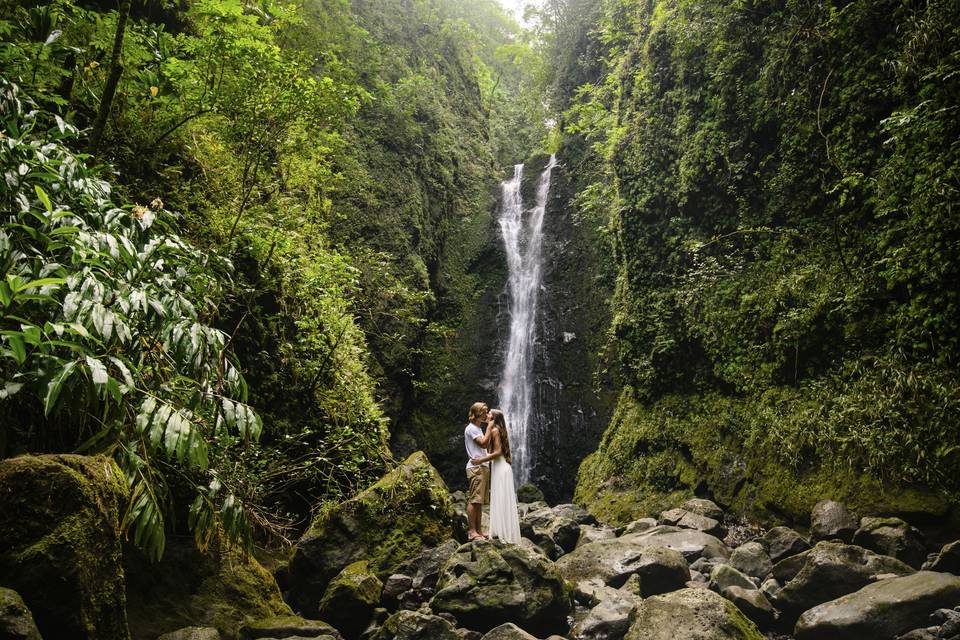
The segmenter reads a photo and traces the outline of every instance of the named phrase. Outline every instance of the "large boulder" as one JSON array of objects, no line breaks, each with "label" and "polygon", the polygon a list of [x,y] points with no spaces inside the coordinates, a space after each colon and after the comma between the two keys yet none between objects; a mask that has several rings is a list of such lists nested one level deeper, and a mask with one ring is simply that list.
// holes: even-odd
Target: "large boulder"
[{"label": "large boulder", "polygon": [[730,564],[747,575],[761,579],[771,572],[773,565],[771,559],[762,543],[754,541],[742,545],[734,550],[730,557]]},{"label": "large boulder", "polygon": [[702,531],[718,537],[722,537],[726,535],[726,530],[719,520],[680,508],[676,508],[662,512],[658,519],[658,523],[688,529],[692,529]]},{"label": "large boulder", "polygon": [[570,634],[575,640],[607,640],[623,637],[629,628],[631,616],[639,604],[641,599],[633,594],[620,591],[612,597],[603,600],[591,609],[588,615],[575,622]]},{"label": "large boulder", "polygon": [[720,522],[724,521],[724,512],[716,503],[708,499],[700,498],[691,498],[682,504],[681,509],[713,519]]},{"label": "large boulder", "polygon": [[630,576],[638,571],[644,550],[651,547],[662,547],[679,551],[689,563],[700,557],[722,559],[729,558],[730,551],[720,540],[703,532],[669,526],[658,525],[637,533],[625,534],[617,538],[600,540],[579,546],[572,552],[558,559],[556,567],[569,582],[575,583],[596,578],[611,586],[621,587]]},{"label": "large boulder", "polygon": [[454,540],[448,540],[439,546],[424,550],[399,566],[396,573],[387,578],[384,585],[382,603],[390,609],[395,609],[399,603],[406,609],[417,609],[423,603],[428,601],[433,595],[443,567],[452,554],[459,548],[460,544]]},{"label": "large boulder", "polygon": [[462,640],[451,622],[442,617],[418,611],[401,610],[390,616],[372,637],[372,640]]},{"label": "large boulder", "polygon": [[867,638],[890,638],[923,624],[929,615],[939,608],[953,606],[960,601],[960,577],[942,573],[921,571],[911,575],[883,580],[866,586],[855,592],[815,607],[802,614],[795,627],[796,640],[859,640]]},{"label": "large boulder", "polygon": [[215,627],[199,627],[191,626],[166,633],[158,637],[157,640],[223,640],[219,632]]},{"label": "large boulder", "polygon": [[55,455],[33,456],[26,455],[0,461],[0,573],[4,586],[17,590],[29,608],[40,632],[46,640],[71,639],[122,640],[128,638],[124,571],[121,561],[120,513],[128,497],[127,483],[113,460],[103,456]]},{"label": "large boulder", "polygon": [[189,626],[215,627],[225,639],[237,639],[241,625],[272,617],[292,615],[292,611],[284,601],[274,578],[253,556],[216,538],[204,554],[196,550],[192,539],[172,538],[168,539],[163,559],[157,563],[152,562],[135,549],[128,547],[124,549],[127,585],[127,608],[131,633],[134,638],[151,638]]},{"label": "large boulder", "polygon": [[788,527],[780,526],[772,528],[764,534],[762,541],[770,557],[771,561],[775,564],[789,557],[810,549],[810,545],[802,536]]},{"label": "large boulder", "polygon": [[636,570],[629,579],[637,581],[637,594],[643,597],[648,597],[680,589],[692,578],[687,561],[680,552],[669,548],[657,546],[645,547],[635,564]]},{"label": "large boulder", "polygon": [[4,640],[43,640],[36,626],[31,613],[18,593],[8,588],[0,587],[0,637]]},{"label": "large boulder", "polygon": [[436,612],[453,614],[462,626],[481,631],[486,631],[506,622],[514,622],[529,632],[539,635],[565,631],[566,617],[572,608],[572,592],[552,563],[527,547],[490,541],[477,541],[461,546],[445,566],[430,606]]},{"label": "large boulder", "polygon": [[511,623],[506,623],[491,630],[483,635],[481,640],[538,640],[536,638],[522,629]]},{"label": "large boulder", "polygon": [[777,594],[776,605],[791,621],[803,612],[817,605],[853,592],[872,582],[894,575],[907,575],[914,572],[909,566],[894,558],[877,554],[858,546],[822,541],[806,554],[803,566],[797,574],[783,586]]},{"label": "large boulder", "polygon": [[960,539],[943,546],[939,552],[930,561],[928,566],[924,566],[924,569],[928,569],[932,571],[937,571],[951,573],[956,575],[960,575]]},{"label": "large boulder", "polygon": [[544,551],[552,560],[574,549],[580,536],[580,524],[571,514],[558,509],[545,506],[527,512],[520,520],[521,535],[530,540]]},{"label": "large boulder", "polygon": [[383,583],[370,572],[366,561],[361,560],[345,567],[329,584],[319,604],[319,614],[321,619],[327,621],[335,627],[349,640],[356,639],[367,626],[375,609],[379,605]]},{"label": "large boulder", "polygon": [[240,630],[240,640],[280,639],[287,638],[308,638],[338,640],[343,640],[343,636],[328,623],[317,620],[310,620],[294,615],[285,615],[281,616],[274,616],[250,622],[242,626]]},{"label": "large boulder", "polygon": [[811,539],[815,541],[828,540],[839,538],[845,542],[851,542],[854,533],[858,527],[858,521],[857,516],[841,503],[829,499],[817,502],[812,509],[810,517],[811,524],[810,531]]},{"label": "large boulder", "polygon": [[926,550],[923,535],[920,531],[899,518],[866,517],[861,519],[859,529],[854,533],[853,543],[882,554],[898,558],[912,567],[919,569],[926,559]]},{"label": "large boulder", "polygon": [[289,569],[289,594],[291,602],[307,616],[316,615],[319,601],[329,581],[346,566],[361,559],[368,560],[370,569],[383,580],[395,571],[399,565],[425,548],[434,547],[452,537],[454,514],[449,494],[442,479],[422,452],[416,452],[370,487],[351,499],[323,510],[315,516],[310,528],[295,546]]},{"label": "large boulder", "polygon": [[728,600],[706,589],[690,588],[659,596],[643,599],[636,611],[624,640],[672,640],[683,638],[702,640],[763,640],[763,636],[754,624]]}]

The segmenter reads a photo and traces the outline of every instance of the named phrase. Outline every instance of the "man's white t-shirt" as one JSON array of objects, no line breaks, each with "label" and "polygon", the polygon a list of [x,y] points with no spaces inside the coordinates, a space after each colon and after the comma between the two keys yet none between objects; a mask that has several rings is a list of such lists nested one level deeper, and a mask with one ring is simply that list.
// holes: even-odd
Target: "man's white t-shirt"
[{"label": "man's white t-shirt", "polygon": [[465,445],[468,458],[466,467],[469,468],[476,466],[470,460],[484,456],[488,454],[485,449],[475,442],[475,438],[483,436],[483,431],[477,426],[469,422],[464,431],[465,441]]}]

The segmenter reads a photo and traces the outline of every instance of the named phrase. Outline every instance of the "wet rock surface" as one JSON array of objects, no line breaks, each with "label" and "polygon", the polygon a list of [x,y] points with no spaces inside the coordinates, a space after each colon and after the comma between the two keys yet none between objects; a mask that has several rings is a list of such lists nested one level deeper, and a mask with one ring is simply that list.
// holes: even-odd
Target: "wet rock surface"
[{"label": "wet rock surface", "polygon": [[812,540],[827,540],[836,538],[846,542],[851,542],[854,532],[859,528],[859,522],[857,516],[841,503],[830,500],[823,500],[816,503],[812,509],[811,516],[810,536]]},{"label": "wet rock surface", "polygon": [[643,600],[637,609],[625,638],[629,640],[676,640],[682,638],[695,638],[699,640],[762,640],[762,636],[755,624],[750,621],[728,600],[710,591],[703,589],[685,589]]},{"label": "wet rock surface", "polygon": [[42,640],[31,613],[18,593],[8,588],[0,587],[0,638],[7,640]]}]

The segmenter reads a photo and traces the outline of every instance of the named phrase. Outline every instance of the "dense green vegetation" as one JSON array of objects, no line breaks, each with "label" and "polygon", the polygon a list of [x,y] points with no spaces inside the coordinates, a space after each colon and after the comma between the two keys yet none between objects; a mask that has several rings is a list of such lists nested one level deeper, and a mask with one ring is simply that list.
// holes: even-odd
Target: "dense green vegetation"
[{"label": "dense green vegetation", "polygon": [[316,0],[304,3],[203,0],[179,5],[121,2],[116,10],[83,1],[8,2],[2,6],[0,61],[3,71],[3,266],[2,453],[69,451],[112,453],[127,474],[134,493],[125,524],[152,555],[162,555],[164,532],[190,526],[202,548],[221,524],[233,538],[249,540],[250,531],[286,535],[304,525],[314,504],[362,489],[389,464],[388,428],[429,440],[445,424],[444,396],[476,353],[464,353],[457,334],[483,283],[467,273],[485,244],[498,166],[525,154],[544,136],[543,107],[536,106],[531,49],[495,2]]},{"label": "dense green vegetation", "polygon": [[[876,508],[874,479],[895,487],[910,483],[956,497],[960,475],[960,400],[958,380],[958,259],[960,255],[958,112],[960,89],[960,11],[951,2],[706,2],[607,1],[592,38],[607,53],[604,73],[571,95],[567,129],[589,140],[606,173],[581,195],[586,201],[609,209],[618,276],[610,341],[618,374],[631,389],[599,451],[581,469],[580,498],[615,504],[619,488],[637,501],[698,487],[749,509],[768,506],[781,496],[749,484],[724,486],[721,471],[761,484],[784,472],[800,493],[828,469],[838,496]],[[598,481],[619,479],[605,497],[597,492]],[[805,502],[785,511],[796,517],[810,507]],[[700,445],[714,442],[712,454]]]}]

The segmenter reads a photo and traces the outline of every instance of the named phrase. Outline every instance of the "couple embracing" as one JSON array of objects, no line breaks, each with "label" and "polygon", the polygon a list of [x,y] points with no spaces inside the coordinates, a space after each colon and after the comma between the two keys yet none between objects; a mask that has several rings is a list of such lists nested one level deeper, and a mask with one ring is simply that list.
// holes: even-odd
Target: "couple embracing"
[{"label": "couple embracing", "polygon": [[502,542],[519,543],[520,535],[516,495],[511,465],[510,445],[505,417],[500,410],[490,410],[482,401],[471,405],[468,416],[469,422],[465,429],[465,444],[469,460],[466,469],[468,484],[467,514],[468,518],[468,540],[487,539],[482,530],[482,506],[489,500],[490,508],[489,517],[489,537],[498,537]]}]

